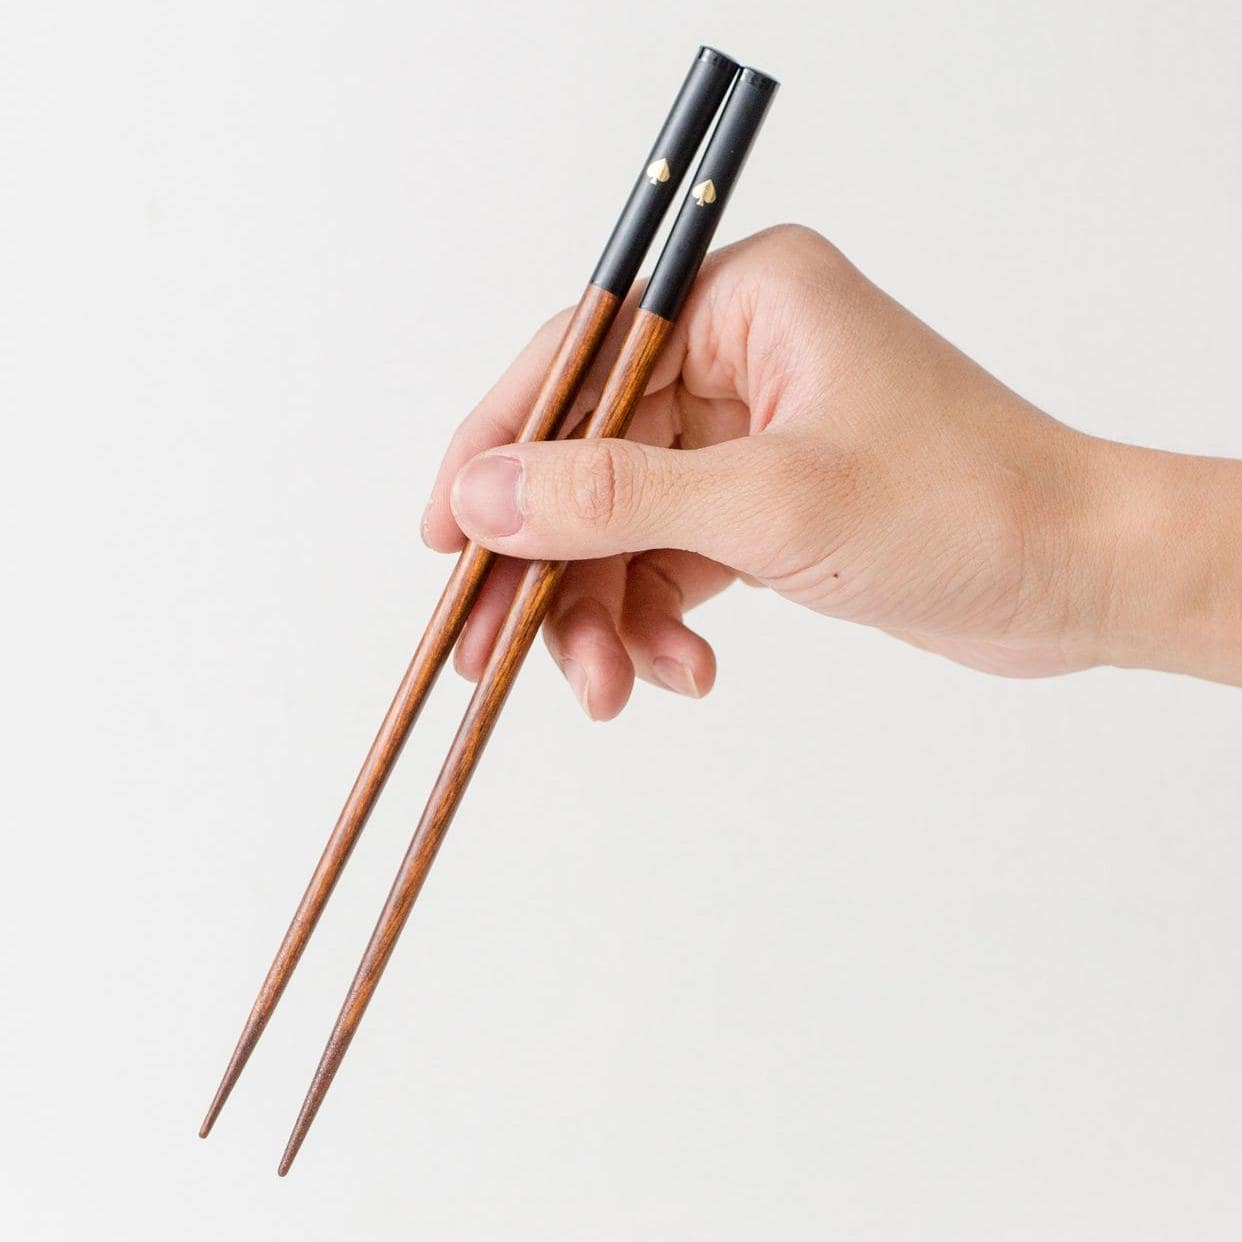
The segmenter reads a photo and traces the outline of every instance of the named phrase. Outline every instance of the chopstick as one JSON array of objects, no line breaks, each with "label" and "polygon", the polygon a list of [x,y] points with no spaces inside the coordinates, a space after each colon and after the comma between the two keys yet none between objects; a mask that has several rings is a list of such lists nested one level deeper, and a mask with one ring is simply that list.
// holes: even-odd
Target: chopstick
[{"label": "chopstick", "polygon": [[[535,561],[528,565],[400,868],[326,1046],[277,1170],[286,1175],[302,1144],[373,995],[454,814],[566,568],[566,562]],[[750,68],[740,71],[688,193],[585,432],[586,437],[623,437],[676,320],[778,85],[775,80]]]},{"label": "chopstick", "polygon": [[[739,67],[735,61],[710,47],[700,47],[566,329],[518,441],[545,440],[555,435],[575,400],[677,190]],[[270,1019],[402,749],[423,704],[457,640],[495,558],[493,553],[471,542],[463,550],[389,708],[260,989],[199,1133],[207,1137]]]}]

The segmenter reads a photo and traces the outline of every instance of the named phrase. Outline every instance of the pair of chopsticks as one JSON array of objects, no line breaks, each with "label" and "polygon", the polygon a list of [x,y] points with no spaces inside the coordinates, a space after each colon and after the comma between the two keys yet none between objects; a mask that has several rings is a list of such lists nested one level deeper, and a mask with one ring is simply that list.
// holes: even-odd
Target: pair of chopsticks
[{"label": "pair of chopsticks", "polygon": [[[719,109],[719,119],[584,434],[588,437],[623,437],[700,266],[778,85],[775,80],[706,47],[699,50],[558,347],[518,441],[546,440],[557,435],[614,320],[693,157]],[[383,909],[314,1076],[278,1170],[282,1177],[290,1168],[362,1018],[567,564],[563,562],[530,562],[524,574]],[[496,555],[470,542],[460,556],[266,976],[199,1133],[207,1136],[269,1021],[432,686],[458,638]]]}]

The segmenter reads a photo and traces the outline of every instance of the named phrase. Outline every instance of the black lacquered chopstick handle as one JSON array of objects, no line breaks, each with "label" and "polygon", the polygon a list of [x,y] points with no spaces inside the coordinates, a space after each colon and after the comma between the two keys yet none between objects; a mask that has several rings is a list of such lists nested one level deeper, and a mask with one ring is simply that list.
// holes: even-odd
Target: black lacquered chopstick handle
[{"label": "black lacquered chopstick handle", "polygon": [[627,295],[667,210],[739,67],[736,62],[714,49],[701,46],[655,142],[591,278],[591,283],[623,298]]},{"label": "black lacquered chopstick handle", "polygon": [[675,221],[642,300],[641,307],[670,321],[677,317],[707,251],[723,211],[780,83],[755,69],[744,68],[738,76],[693,180],[693,185]]}]

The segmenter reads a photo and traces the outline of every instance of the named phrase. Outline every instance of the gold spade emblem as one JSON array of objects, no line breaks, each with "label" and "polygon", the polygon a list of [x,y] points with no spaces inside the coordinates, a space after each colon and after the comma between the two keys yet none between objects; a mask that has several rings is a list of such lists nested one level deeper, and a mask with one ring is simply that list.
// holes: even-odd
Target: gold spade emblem
[{"label": "gold spade emblem", "polygon": [[693,187],[692,194],[697,204],[701,207],[716,202],[716,190],[711,178]]},{"label": "gold spade emblem", "polygon": [[661,158],[649,164],[645,173],[653,185],[668,182],[671,174],[667,159]]}]

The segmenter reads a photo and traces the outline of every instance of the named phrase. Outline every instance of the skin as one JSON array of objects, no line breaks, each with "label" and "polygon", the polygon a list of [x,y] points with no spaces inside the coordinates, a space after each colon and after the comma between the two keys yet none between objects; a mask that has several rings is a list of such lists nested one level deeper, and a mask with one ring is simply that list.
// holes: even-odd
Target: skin
[{"label": "skin", "polygon": [[[548,646],[590,717],[609,720],[625,706],[636,676],[695,698],[709,692],[717,675],[713,649],[682,621],[687,610],[741,578],[824,615],[879,627],[907,642],[974,668],[1008,676],[1058,675],[1104,664],[1165,670],[1242,685],[1242,462],[1164,453],[1110,442],[1072,430],[1017,396],[868,281],[826,240],[804,227],[780,226],[709,257],[638,409],[628,440],[512,445],[567,321],[567,311],[547,323],[458,430],[440,469],[423,522],[423,538],[434,550],[457,551],[467,536],[508,557],[574,560],[543,629]],[[478,677],[517,578],[518,562],[506,559],[492,575],[457,647],[456,666],[469,679]],[[615,352],[615,338],[584,387],[573,421],[591,409]]]}]

